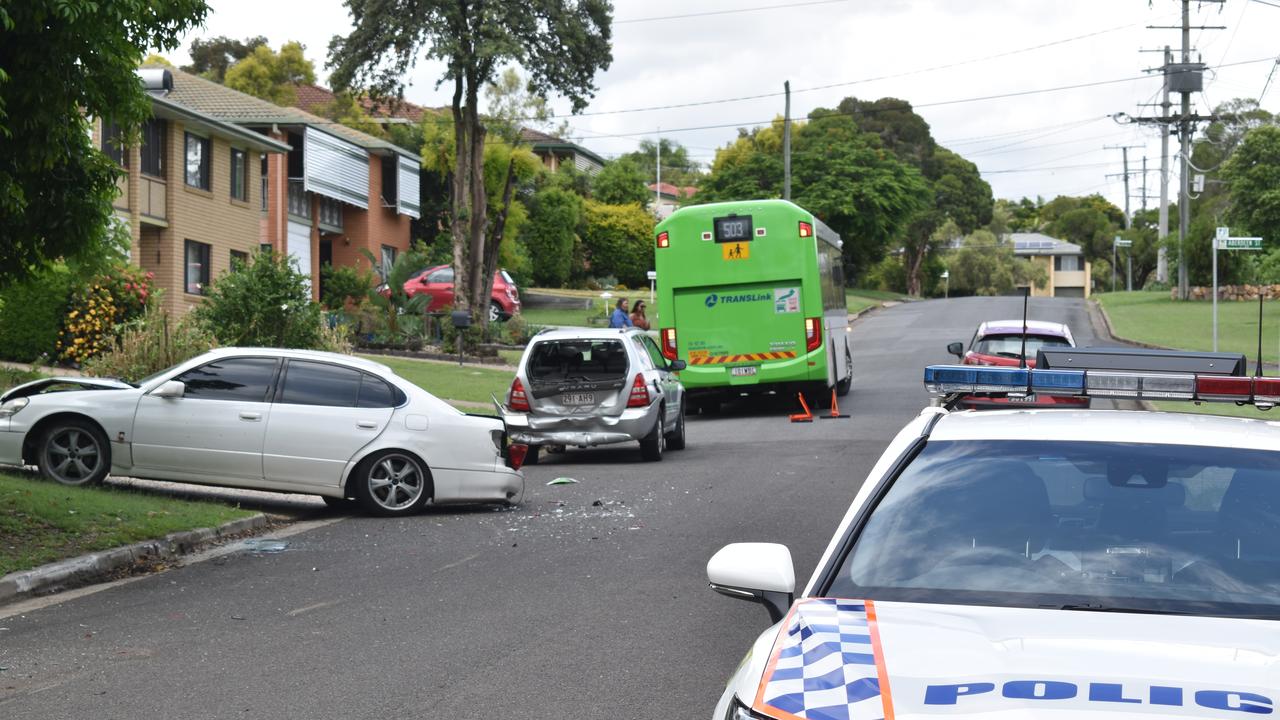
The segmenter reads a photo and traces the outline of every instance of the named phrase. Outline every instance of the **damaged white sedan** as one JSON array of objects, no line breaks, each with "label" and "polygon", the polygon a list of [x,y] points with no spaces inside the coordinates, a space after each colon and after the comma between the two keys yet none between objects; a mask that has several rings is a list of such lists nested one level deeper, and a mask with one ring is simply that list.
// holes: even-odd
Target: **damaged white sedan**
[{"label": "damaged white sedan", "polygon": [[66,485],[92,485],[110,474],[152,479],[320,495],[332,506],[358,504],[374,515],[401,515],[416,511],[428,502],[519,502],[523,494],[523,446],[509,444],[500,418],[466,415],[375,362],[340,354],[262,348],[217,349],[133,384],[111,379],[53,378],[26,383],[0,395],[0,464],[36,464],[47,478]]}]

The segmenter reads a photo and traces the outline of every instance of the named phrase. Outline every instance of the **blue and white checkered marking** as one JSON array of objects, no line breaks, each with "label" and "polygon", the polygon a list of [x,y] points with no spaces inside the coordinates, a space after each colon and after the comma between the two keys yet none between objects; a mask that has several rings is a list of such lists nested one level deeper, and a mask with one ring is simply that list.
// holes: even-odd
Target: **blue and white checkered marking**
[{"label": "blue and white checkered marking", "polygon": [[766,679],[760,698],[763,704],[804,720],[883,720],[885,715],[865,604],[855,601],[822,598],[805,601],[797,605],[780,640],[781,646],[773,673]]}]

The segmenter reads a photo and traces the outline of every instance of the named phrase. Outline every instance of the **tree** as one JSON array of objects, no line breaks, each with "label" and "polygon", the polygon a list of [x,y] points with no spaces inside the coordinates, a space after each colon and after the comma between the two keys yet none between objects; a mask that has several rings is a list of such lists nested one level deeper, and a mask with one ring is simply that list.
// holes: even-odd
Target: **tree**
[{"label": "tree", "polygon": [[523,242],[530,254],[532,279],[534,284],[545,287],[561,287],[569,280],[575,251],[576,233],[582,218],[582,199],[577,195],[564,189],[552,186],[533,194],[529,207],[529,222],[523,234]]},{"label": "tree", "polygon": [[966,237],[963,246],[949,257],[947,267],[950,274],[950,289],[952,294],[997,295],[1009,294],[1016,287],[1031,284],[1043,287],[1047,282],[1047,273],[1043,267],[1016,257],[1012,244],[1001,240],[986,230],[978,230]]},{"label": "tree", "polygon": [[547,0],[535,3],[487,3],[482,0],[345,0],[355,26],[350,35],[331,41],[329,66],[333,68],[332,81],[339,89],[355,85],[369,88],[376,95],[402,95],[404,74],[420,57],[443,62],[444,71],[439,81],[453,83],[451,108],[455,147],[451,194],[451,223],[456,296],[460,307],[469,308],[478,324],[487,324],[487,297],[482,294],[495,268],[487,261],[498,256],[486,247],[489,216],[484,167],[486,127],[480,116],[479,94],[496,76],[499,68],[515,64],[528,73],[527,91],[542,98],[553,92],[566,96],[577,113],[594,93],[596,71],[608,68],[612,60],[610,45],[612,6],[607,0]]},{"label": "tree", "polygon": [[277,54],[265,45],[259,45],[246,57],[226,70],[225,81],[226,86],[279,105],[290,106],[296,101],[295,84],[313,84],[316,80],[314,64],[305,57],[303,44],[295,41],[284,43]]},{"label": "tree", "polygon": [[639,287],[645,284],[648,271],[654,268],[653,230],[655,223],[654,217],[647,211],[635,205],[611,205],[589,200],[584,203],[582,244],[593,275],[600,277],[612,275],[621,283],[631,287]]},{"label": "tree", "polygon": [[234,271],[225,273],[216,279],[207,290],[205,300],[192,311],[197,322],[225,345],[300,348],[318,348],[321,344],[321,314],[319,305],[311,301],[309,275],[300,272],[287,257],[281,254],[254,253],[249,260]]},{"label": "tree", "polygon": [[[312,108],[313,113],[378,138],[387,138],[387,134],[382,125],[374,120],[355,97],[349,92],[339,92],[334,94],[334,101]],[[416,151],[416,148],[405,148]]]},{"label": "tree", "polygon": [[1230,204],[1226,217],[1235,232],[1244,232],[1263,237],[1265,243],[1280,240],[1280,126],[1264,125],[1248,131],[1237,149],[1223,167],[1222,174],[1230,189]]},{"label": "tree", "polygon": [[88,132],[88,118],[108,118],[132,134],[149,115],[150,105],[136,74],[137,64],[148,48],[172,50],[184,33],[201,22],[209,10],[204,0],[171,0],[162,4],[145,0],[25,0],[0,4],[0,285],[27,276],[49,259],[98,256],[112,240],[108,225],[120,170],[106,155],[94,148]]},{"label": "tree", "polygon": [[646,185],[645,177],[642,171],[630,158],[621,157],[606,164],[592,181],[591,190],[593,198],[606,204],[637,204],[643,207],[648,203],[652,196]]},{"label": "tree", "polygon": [[189,51],[192,63],[182,67],[184,71],[198,75],[218,83],[223,83],[228,69],[231,65],[246,58],[258,48],[267,46],[267,38],[263,36],[248,38],[243,41],[222,36],[206,39],[198,38],[192,41]]},{"label": "tree", "polygon": [[639,142],[638,150],[624,154],[619,158],[631,161],[641,170],[646,182],[656,182],[658,161],[660,153],[662,171],[661,176],[663,182],[679,186],[693,185],[703,177],[699,164],[689,156],[687,149],[677,141],[667,138],[662,138],[657,142],[646,138]]},{"label": "tree", "polygon": [[173,64],[168,59],[162,55],[154,53],[151,53],[139,64],[144,67],[155,67],[174,68]]}]

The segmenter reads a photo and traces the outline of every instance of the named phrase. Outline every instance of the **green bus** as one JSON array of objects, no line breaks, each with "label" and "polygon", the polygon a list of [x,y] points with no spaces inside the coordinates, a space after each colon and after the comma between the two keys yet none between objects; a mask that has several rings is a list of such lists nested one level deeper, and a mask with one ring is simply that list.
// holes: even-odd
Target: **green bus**
[{"label": "green bus", "polygon": [[693,404],[712,410],[728,397],[765,392],[803,392],[809,400],[828,400],[832,388],[843,397],[851,388],[852,372],[840,237],[811,213],[790,202],[776,199],[709,204],[679,209],[656,227],[655,258],[660,346],[667,359],[684,359],[688,366],[679,374]]}]

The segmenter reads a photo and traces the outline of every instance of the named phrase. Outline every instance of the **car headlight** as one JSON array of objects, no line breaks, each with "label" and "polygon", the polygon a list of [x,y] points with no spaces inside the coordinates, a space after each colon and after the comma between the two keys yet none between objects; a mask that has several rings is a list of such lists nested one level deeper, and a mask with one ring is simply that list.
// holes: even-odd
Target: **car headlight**
[{"label": "car headlight", "polygon": [[29,404],[29,399],[25,397],[21,397],[10,400],[0,404],[0,418],[9,418],[25,407]]},{"label": "car headlight", "polygon": [[766,717],[753,712],[745,706],[735,697],[732,702],[728,712],[725,717],[725,720],[770,720]]}]

